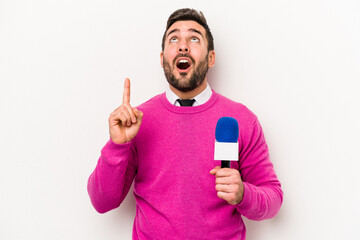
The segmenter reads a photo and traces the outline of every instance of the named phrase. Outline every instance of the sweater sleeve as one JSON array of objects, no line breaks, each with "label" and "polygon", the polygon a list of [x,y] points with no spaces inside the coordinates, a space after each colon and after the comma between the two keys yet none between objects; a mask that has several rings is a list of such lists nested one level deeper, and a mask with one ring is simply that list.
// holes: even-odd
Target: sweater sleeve
[{"label": "sweater sleeve", "polygon": [[276,175],[272,164],[269,157],[269,153],[262,129],[257,119],[256,120],[251,130],[250,128],[246,138],[242,139],[243,143],[242,149],[239,155],[240,157],[240,169],[239,169],[242,180],[244,184],[244,195],[242,201],[236,205],[237,210],[244,216],[252,220],[257,220],[257,221],[274,217],[279,210],[283,199],[283,193],[281,189],[281,185]]},{"label": "sweater sleeve", "polygon": [[123,144],[116,144],[110,139],[106,144],[101,151],[101,155],[95,169],[88,179],[87,189],[93,206],[100,213],[104,213],[118,207],[126,196],[130,188],[135,175],[137,167],[136,154],[133,144],[131,142]]}]

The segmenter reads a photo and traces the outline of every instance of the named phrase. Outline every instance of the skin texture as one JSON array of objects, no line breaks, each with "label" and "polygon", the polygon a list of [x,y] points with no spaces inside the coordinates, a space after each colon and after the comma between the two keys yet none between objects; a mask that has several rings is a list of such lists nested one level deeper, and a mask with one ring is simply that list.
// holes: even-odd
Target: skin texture
[{"label": "skin texture", "polygon": [[[164,69],[165,75],[172,75],[177,81],[179,86],[187,86],[194,74],[203,77],[203,79],[195,79],[198,83],[197,87],[189,91],[184,92],[176,88],[170,84],[171,90],[181,98],[184,99],[189,99],[194,97],[203,91],[207,85],[207,69],[213,67],[215,63],[215,50],[208,51],[208,44],[206,38],[206,31],[201,25],[194,21],[177,21],[167,31],[165,41],[164,50],[160,55],[161,65]],[[189,57],[186,57],[191,63],[189,71],[185,73],[178,70],[175,64],[179,57],[184,55]],[[205,70],[205,74],[196,74],[197,72],[201,72]]]},{"label": "skin texture", "polygon": [[[164,48],[160,55],[161,65],[164,68],[165,76],[173,79],[168,79],[169,85],[172,91],[182,99],[190,99],[201,93],[207,87],[207,70],[215,65],[215,50],[208,51],[208,44],[206,38],[206,31],[201,25],[194,21],[177,21],[167,30]],[[139,130],[144,113],[130,105],[130,80],[126,78],[124,84],[123,101],[121,105],[111,113],[108,120],[109,124],[109,131],[112,141],[119,144],[125,143],[130,141],[135,137]],[[226,201],[232,205],[238,204],[243,198],[244,188],[239,171],[235,169],[216,167],[209,172],[215,176],[216,189],[218,197]],[[181,70],[176,67],[176,62],[179,58],[186,59],[190,62],[190,68],[185,71]]]},{"label": "skin texture", "polygon": [[127,77],[124,84],[123,101],[121,105],[111,113],[108,121],[109,123],[109,130],[110,136],[113,142],[120,144],[125,143],[131,141],[135,137],[139,130],[142,120],[143,114],[140,110],[131,107],[130,102],[130,81]]},{"label": "skin texture", "polygon": [[244,190],[243,182],[242,182],[240,174],[238,170],[230,168],[222,168],[219,166],[216,167],[210,171],[210,174],[215,175],[216,179],[215,181],[216,185],[215,188],[217,192],[218,197],[228,202],[229,204],[234,205],[240,203],[243,198]]}]

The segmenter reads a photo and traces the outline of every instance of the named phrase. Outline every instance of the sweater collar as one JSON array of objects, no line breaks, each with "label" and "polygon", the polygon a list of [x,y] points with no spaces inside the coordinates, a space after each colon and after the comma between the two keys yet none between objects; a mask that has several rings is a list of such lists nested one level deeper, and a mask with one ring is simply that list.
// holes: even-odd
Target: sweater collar
[{"label": "sweater collar", "polygon": [[[201,105],[205,103],[211,98],[212,94],[211,88],[210,87],[208,83],[206,89],[201,92],[201,93],[194,97],[195,101],[193,105],[193,106],[197,106]],[[172,104],[176,106],[180,106],[178,102],[175,100],[179,99],[179,96],[178,96],[171,90],[169,86],[167,86],[166,93],[166,97],[168,101]]]},{"label": "sweater collar", "polygon": [[206,110],[213,106],[217,100],[219,96],[215,91],[210,89],[211,92],[210,99],[204,103],[200,105],[191,107],[186,107],[176,106],[172,103],[170,103],[167,97],[166,92],[162,94],[160,98],[163,106],[169,110],[176,113],[180,113],[184,114],[191,113],[198,113]]}]

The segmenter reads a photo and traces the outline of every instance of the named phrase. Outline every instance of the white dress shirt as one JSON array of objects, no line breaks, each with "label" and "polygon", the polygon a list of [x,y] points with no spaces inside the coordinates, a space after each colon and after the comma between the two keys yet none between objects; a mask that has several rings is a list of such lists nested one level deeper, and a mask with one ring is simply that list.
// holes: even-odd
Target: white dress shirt
[{"label": "white dress shirt", "polygon": [[[198,106],[205,103],[206,102],[211,98],[212,92],[210,87],[208,83],[206,89],[201,92],[201,93],[194,97],[195,101],[193,105],[194,106]],[[169,102],[172,104],[176,106],[180,106],[179,101],[178,103],[177,99],[181,98],[175,94],[170,88],[168,85],[166,91],[166,96]]]}]

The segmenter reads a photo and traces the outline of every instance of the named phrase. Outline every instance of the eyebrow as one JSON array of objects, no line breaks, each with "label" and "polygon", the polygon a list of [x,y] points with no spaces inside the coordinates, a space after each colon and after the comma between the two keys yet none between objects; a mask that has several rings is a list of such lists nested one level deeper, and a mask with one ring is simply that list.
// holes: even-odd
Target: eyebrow
[{"label": "eyebrow", "polygon": [[[203,37],[204,37],[202,33],[199,31],[193,28],[189,28],[191,29],[188,29],[188,31],[197,33],[198,34],[202,36]],[[167,36],[168,36],[173,33],[175,32],[179,32],[181,30],[177,29],[174,29],[168,33]]]}]

